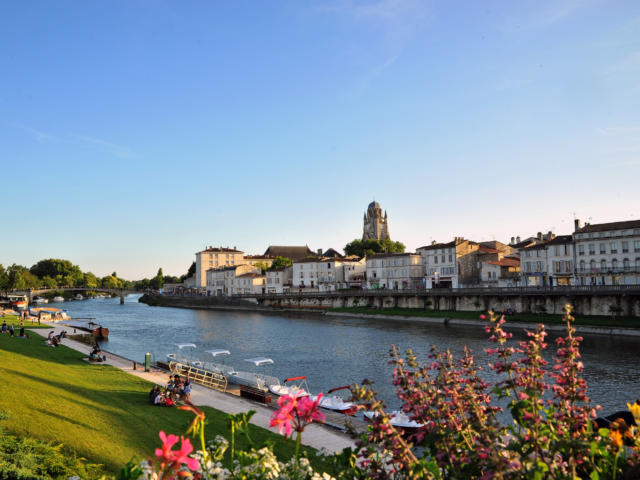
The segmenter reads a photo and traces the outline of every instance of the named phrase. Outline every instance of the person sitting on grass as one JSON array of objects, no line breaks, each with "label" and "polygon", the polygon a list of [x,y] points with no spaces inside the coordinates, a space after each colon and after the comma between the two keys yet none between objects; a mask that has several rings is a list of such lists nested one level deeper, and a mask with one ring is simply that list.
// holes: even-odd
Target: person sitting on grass
[{"label": "person sitting on grass", "polygon": [[188,402],[190,401],[191,384],[190,379],[188,374],[185,381],[181,386],[179,393],[182,400]]},{"label": "person sitting on grass", "polygon": [[21,327],[19,333],[19,337],[22,338],[27,338],[25,334],[25,332],[24,327]]},{"label": "person sitting on grass", "polygon": [[2,332],[3,334],[7,332],[7,326],[6,321],[3,321],[2,326]]},{"label": "person sitting on grass", "polygon": [[89,358],[92,361],[100,362],[104,361],[102,356],[102,352],[97,342],[90,353]]},{"label": "person sitting on grass", "polygon": [[158,389],[158,392],[153,402],[154,404],[155,405],[160,406],[164,406],[166,401],[165,397],[160,389]]},{"label": "person sitting on grass", "polygon": [[9,324],[8,330],[11,337],[15,337],[14,326],[12,323],[10,326]]},{"label": "person sitting on grass", "polygon": [[156,397],[160,394],[161,396],[162,392],[161,389],[158,385],[154,385],[150,392],[149,393],[149,399],[150,403],[155,404]]}]

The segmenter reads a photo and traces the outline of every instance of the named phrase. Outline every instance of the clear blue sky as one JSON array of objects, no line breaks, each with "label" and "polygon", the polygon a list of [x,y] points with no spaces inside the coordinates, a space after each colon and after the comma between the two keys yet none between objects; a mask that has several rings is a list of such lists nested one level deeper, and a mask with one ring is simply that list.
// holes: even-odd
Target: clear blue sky
[{"label": "clear blue sky", "polygon": [[0,263],[31,265],[40,258],[65,258],[101,276],[116,271],[129,280],[154,275],[159,266],[168,274],[183,274],[197,251],[207,245],[235,246],[249,253],[262,253],[269,244],[307,244],[312,248],[338,248],[361,235],[363,211],[374,196],[389,213],[391,237],[413,249],[434,239],[445,242],[456,236],[507,241],[513,235],[527,236],[541,230],[570,233],[573,217],[600,222],[640,218],[640,1],[437,1],[389,0],[177,2],[143,1],[4,1],[0,3],[0,156],[4,221],[0,238]]}]

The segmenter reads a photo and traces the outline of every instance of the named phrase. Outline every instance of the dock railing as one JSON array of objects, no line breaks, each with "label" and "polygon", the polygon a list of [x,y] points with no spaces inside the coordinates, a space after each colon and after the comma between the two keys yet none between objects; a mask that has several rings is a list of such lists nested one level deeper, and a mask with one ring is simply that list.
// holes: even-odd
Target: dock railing
[{"label": "dock railing", "polygon": [[189,376],[190,380],[195,383],[220,391],[225,392],[228,384],[227,377],[222,374],[203,369],[203,368],[172,361],[169,365],[170,370],[173,374],[177,374],[183,376]]}]

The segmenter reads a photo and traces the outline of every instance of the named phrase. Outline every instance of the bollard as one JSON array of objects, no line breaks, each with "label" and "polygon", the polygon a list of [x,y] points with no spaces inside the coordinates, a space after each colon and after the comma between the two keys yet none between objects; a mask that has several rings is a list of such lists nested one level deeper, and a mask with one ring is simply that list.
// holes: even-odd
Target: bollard
[{"label": "bollard", "polygon": [[145,352],[145,372],[149,372],[150,371],[151,355],[148,351],[146,354]]},{"label": "bollard", "polygon": [[137,370],[137,366],[136,361],[133,361],[133,370]]}]

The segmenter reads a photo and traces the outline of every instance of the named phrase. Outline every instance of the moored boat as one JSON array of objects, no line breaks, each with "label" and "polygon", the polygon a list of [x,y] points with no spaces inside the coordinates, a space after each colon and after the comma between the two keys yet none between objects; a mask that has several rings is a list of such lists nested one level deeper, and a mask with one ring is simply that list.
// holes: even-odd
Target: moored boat
[{"label": "moored boat", "polygon": [[169,363],[172,362],[180,363],[185,365],[189,365],[201,367],[202,366],[202,362],[193,359],[193,351],[197,348],[195,344],[191,343],[180,343],[174,345],[178,348],[178,352],[167,354],[167,360]]},{"label": "moored boat", "polygon": [[[424,425],[413,420],[403,411],[396,410],[389,413],[389,421],[392,426],[403,429],[408,432],[420,429],[424,427]],[[362,413],[366,419],[370,421],[379,414],[377,412],[371,411],[367,411]]]},{"label": "moored boat", "polygon": [[272,359],[264,357],[254,357],[256,358],[245,359],[245,361],[254,365],[254,372],[236,371],[228,372],[227,378],[229,382],[258,389],[259,390],[268,391],[270,385],[279,385],[280,383],[278,379],[272,375],[267,375],[266,370],[268,366],[272,366],[274,362]]},{"label": "moored boat", "polygon": [[64,297],[60,296],[55,296],[54,298],[53,296],[53,301],[56,302],[63,302],[65,301]]},{"label": "moored boat", "polygon": [[[347,415],[353,416],[358,410],[357,404],[348,401],[336,395],[323,395],[319,402],[319,406],[323,408]],[[333,393],[337,391],[349,389],[349,386],[344,386],[331,389],[326,393]],[[315,402],[319,396],[313,395],[309,398]]]},{"label": "moored boat", "polygon": [[[310,395],[308,386],[306,382],[306,376],[299,376],[285,379],[281,384],[275,384],[269,385],[269,390],[273,393],[280,396],[288,395],[298,397],[308,396]],[[296,383],[289,383],[291,382],[298,382]]]}]

